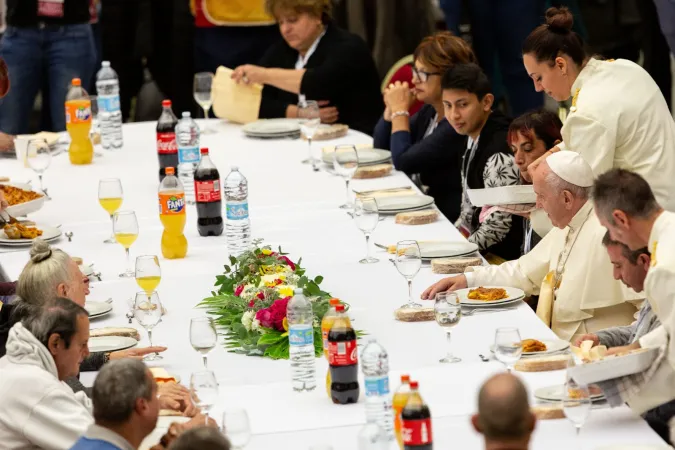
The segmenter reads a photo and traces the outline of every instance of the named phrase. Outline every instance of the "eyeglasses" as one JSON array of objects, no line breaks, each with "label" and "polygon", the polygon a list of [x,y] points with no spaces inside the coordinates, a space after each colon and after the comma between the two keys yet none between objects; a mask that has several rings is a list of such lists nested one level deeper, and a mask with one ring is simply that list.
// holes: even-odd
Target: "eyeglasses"
[{"label": "eyeglasses", "polygon": [[421,70],[417,69],[415,66],[412,66],[412,71],[413,77],[417,78],[420,82],[425,83],[431,75],[441,75],[441,73],[439,72],[428,72]]}]

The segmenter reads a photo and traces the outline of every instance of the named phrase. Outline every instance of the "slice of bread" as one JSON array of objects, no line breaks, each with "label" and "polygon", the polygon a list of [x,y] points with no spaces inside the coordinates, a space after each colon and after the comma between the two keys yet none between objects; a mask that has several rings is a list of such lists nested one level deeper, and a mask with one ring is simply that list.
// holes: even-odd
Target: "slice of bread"
[{"label": "slice of bread", "polygon": [[[312,139],[314,141],[335,139],[346,135],[349,129],[348,125],[340,124],[334,124],[330,125],[321,125],[316,131]],[[302,139],[307,140],[303,133]]]},{"label": "slice of bread", "polygon": [[409,322],[430,321],[435,320],[435,316],[433,307],[431,308],[398,308],[395,312],[395,318],[400,321]]},{"label": "slice of bread", "polygon": [[482,266],[482,259],[478,257],[453,257],[451,258],[440,258],[431,260],[431,264],[432,272],[438,274],[450,274],[463,273],[467,267],[476,266]]},{"label": "slice of bread", "polygon": [[559,370],[563,370],[567,368],[570,357],[567,353],[562,355],[558,355],[538,358],[521,358],[514,366],[515,370],[523,372],[538,372]]},{"label": "slice of bread", "polygon": [[367,179],[378,178],[383,177],[388,175],[392,172],[393,166],[390,164],[378,164],[375,165],[359,167],[353,177],[355,179]]},{"label": "slice of bread", "polygon": [[139,341],[140,337],[138,330],[130,327],[105,327],[103,328],[98,328],[90,330],[90,337],[117,336],[126,337],[130,337]]},{"label": "slice of bread", "polygon": [[400,213],[396,214],[395,219],[395,223],[399,224],[412,225],[419,225],[433,223],[438,219],[439,215],[439,211],[430,209],[428,210],[424,210],[409,212]]},{"label": "slice of bread", "polygon": [[563,409],[561,405],[536,405],[531,407],[531,412],[536,416],[537,420],[543,420],[564,419],[565,415]]}]

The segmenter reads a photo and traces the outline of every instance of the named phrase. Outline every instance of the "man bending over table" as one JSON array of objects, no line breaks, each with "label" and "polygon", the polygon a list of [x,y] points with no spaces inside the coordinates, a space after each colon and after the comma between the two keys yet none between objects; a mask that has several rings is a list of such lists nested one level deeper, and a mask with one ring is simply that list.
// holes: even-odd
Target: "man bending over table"
[{"label": "man bending over table", "polygon": [[500,285],[520,288],[528,295],[540,295],[536,314],[562,339],[574,342],[577,337],[612,326],[628,325],[632,322],[636,307],[630,302],[644,299],[612,277],[611,263],[601,244],[605,231],[593,213],[593,205],[589,200],[589,192],[594,180],[592,169],[577,152],[561,151],[550,156],[535,171],[533,181],[538,207],[543,208],[555,227],[535,248],[518,259],[496,266],[468,268],[465,274],[447,278],[436,283],[423,292],[422,299],[433,299],[436,293],[486,285]]}]

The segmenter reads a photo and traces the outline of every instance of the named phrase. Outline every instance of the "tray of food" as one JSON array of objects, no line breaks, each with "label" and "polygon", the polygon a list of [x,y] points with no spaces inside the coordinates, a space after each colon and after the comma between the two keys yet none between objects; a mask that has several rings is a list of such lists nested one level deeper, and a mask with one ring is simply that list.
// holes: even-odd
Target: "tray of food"
[{"label": "tray of food", "polygon": [[477,207],[488,206],[513,205],[526,204],[530,205],[536,203],[536,196],[532,185],[517,185],[513,186],[509,186],[481,189],[468,189],[467,193],[472,204]]},{"label": "tray of food", "polygon": [[5,198],[9,205],[7,212],[14,217],[24,216],[37,211],[42,208],[46,197],[41,193],[31,189],[30,185],[21,183],[7,183],[5,184],[0,184],[0,189],[3,193]]},{"label": "tray of food", "polygon": [[578,383],[589,384],[618,378],[639,373],[648,369],[658,354],[659,348],[639,349],[607,355],[605,346],[592,347],[592,341],[583,341],[580,347],[571,346],[571,348],[576,360],[582,363],[568,368],[568,374]]}]

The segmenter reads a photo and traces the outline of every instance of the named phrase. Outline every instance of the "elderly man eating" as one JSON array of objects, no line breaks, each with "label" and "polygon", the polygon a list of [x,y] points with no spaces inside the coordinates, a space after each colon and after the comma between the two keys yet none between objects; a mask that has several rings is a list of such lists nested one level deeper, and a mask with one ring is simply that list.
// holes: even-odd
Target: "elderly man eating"
[{"label": "elderly man eating", "polygon": [[435,293],[485,285],[500,285],[520,288],[528,295],[540,295],[537,315],[562,339],[572,341],[577,337],[612,326],[629,325],[637,308],[631,302],[645,298],[626,288],[612,276],[612,265],[601,244],[605,231],[593,213],[593,204],[589,200],[589,192],[594,180],[591,168],[577,152],[562,151],[548,157],[535,171],[533,178],[534,189],[537,196],[537,206],[543,208],[555,227],[533,250],[518,259],[495,266],[469,268],[465,274],[444,279],[429,287],[422,295],[422,299],[434,299]]}]

